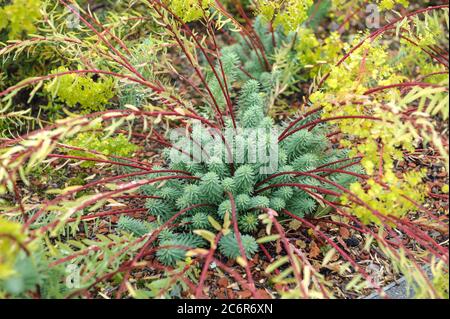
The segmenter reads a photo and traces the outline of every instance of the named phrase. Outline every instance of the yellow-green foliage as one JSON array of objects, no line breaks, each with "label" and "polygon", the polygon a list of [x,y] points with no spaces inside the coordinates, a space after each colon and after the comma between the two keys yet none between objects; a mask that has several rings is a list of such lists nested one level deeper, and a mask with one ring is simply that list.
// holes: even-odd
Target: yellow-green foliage
[{"label": "yellow-green foliage", "polygon": [[[56,100],[64,103],[71,107],[80,106],[82,110],[82,113],[87,113],[104,110],[106,105],[115,94],[114,92],[115,82],[113,78],[109,77],[101,77],[95,80],[89,75],[67,74],[56,78],[45,86],[45,91]],[[61,66],[53,73],[63,73],[69,70]]]},{"label": "yellow-green foliage", "polygon": [[[393,9],[395,5],[399,4],[405,7],[409,7],[409,1],[407,0],[375,0],[377,1],[372,1],[369,3],[376,3],[381,11]],[[342,10],[343,9],[348,9],[349,6],[360,6],[364,4],[368,5],[368,1],[358,0],[349,1],[347,0],[332,0],[332,2],[334,9]]]},{"label": "yellow-green foliage", "polygon": [[[325,84],[328,89],[327,92],[332,92],[337,95],[350,93],[359,94],[363,94],[372,87],[399,83],[407,78],[397,73],[398,68],[389,63],[391,58],[388,54],[388,47],[377,41],[372,42],[367,42],[356,51],[352,53],[350,57],[342,64],[338,67],[333,67],[331,71],[330,75]],[[353,47],[361,41],[361,37],[356,37],[353,42],[344,45],[344,49],[347,53]]]},{"label": "yellow-green foliage", "polygon": [[[387,47],[375,41],[366,44],[351,54],[347,60],[339,66],[332,67],[329,77],[324,85],[325,89],[312,94],[311,100],[316,107],[323,106],[323,118],[354,116],[369,116],[369,119],[350,118],[335,121],[344,136],[340,141],[342,146],[352,149],[350,156],[362,156],[361,163],[368,175],[374,177],[364,185],[357,183],[353,184],[350,190],[371,207],[384,215],[390,215],[402,217],[410,211],[416,208],[414,204],[403,196],[407,196],[414,201],[420,203],[424,200],[425,188],[421,185],[423,172],[411,172],[401,175],[395,175],[394,170],[395,162],[404,159],[404,152],[413,152],[416,144],[416,139],[406,123],[399,117],[398,112],[393,105],[387,106],[389,100],[398,90],[377,93],[369,98],[365,94],[370,88],[383,86],[405,82],[407,78],[400,73],[396,66],[390,64]],[[365,222],[381,222],[370,209],[354,204],[351,211]],[[344,202],[348,202],[348,197],[344,195]],[[356,39],[352,46],[361,40]]]},{"label": "yellow-green foliage", "polygon": [[191,22],[200,19],[204,15],[204,11],[211,5],[211,0],[165,0],[166,3],[173,12],[185,22]]},{"label": "yellow-green foliage", "polygon": [[41,0],[13,0],[11,4],[7,5],[2,8],[0,6],[0,31],[7,29],[9,39],[16,39],[22,37],[24,33],[34,33],[36,30],[35,23],[41,16],[40,10],[41,4]]},{"label": "yellow-green foliage", "polygon": [[409,3],[409,1],[407,0],[396,0],[398,1],[390,0],[378,0],[377,3],[378,3],[381,10],[388,10],[393,9],[396,4],[399,4],[405,7],[408,7]]},{"label": "yellow-green foliage", "polygon": [[440,270],[436,273],[434,275],[433,280],[433,284],[436,290],[439,295],[439,298],[445,299],[449,299],[449,276],[448,269],[445,270]]},{"label": "yellow-green foliage", "polygon": [[[406,71],[409,76],[414,72],[416,72],[423,77],[435,72],[445,71],[445,68],[435,60],[430,57],[425,51],[430,51],[429,46],[440,47],[445,48],[448,44],[448,9],[427,14],[423,17],[416,17],[410,21],[401,22],[403,38],[399,39],[401,44],[399,55],[402,59],[399,59],[399,69]],[[425,80],[436,84],[448,78],[445,74],[426,78]],[[413,39],[417,45],[411,45],[409,39]]]},{"label": "yellow-green foliage", "polygon": [[26,235],[23,233],[21,224],[15,222],[9,221],[0,216],[0,280],[3,280],[13,275],[14,275],[14,267],[16,259],[21,249],[20,245],[23,244],[24,240],[26,239]]},{"label": "yellow-green foliage", "polygon": [[[368,180],[367,184],[363,186],[359,183],[353,183],[350,187],[350,191],[356,195],[360,199],[381,214],[387,216],[389,215],[399,217],[403,217],[409,212],[417,209],[413,202],[404,197],[406,196],[417,202],[423,202],[426,191],[426,187],[421,184],[425,173],[423,172],[412,172],[408,173],[401,179],[396,177],[392,171],[388,171],[381,181],[390,187],[384,187],[379,183],[373,179]],[[365,207],[360,205],[354,205],[351,212],[358,217],[365,224],[372,222],[379,223],[383,222],[372,211]],[[342,200],[344,204],[349,204],[348,196],[344,195]]]},{"label": "yellow-green foliage", "polygon": [[308,18],[308,12],[313,3],[313,0],[288,0],[284,1],[262,0],[256,1],[258,9],[258,13],[262,15],[267,21],[273,21],[273,27],[282,26],[285,32],[294,31]]},{"label": "yellow-green foliage", "polygon": [[[136,145],[128,141],[127,137],[123,134],[119,134],[115,136],[107,137],[102,133],[94,132],[86,132],[78,134],[75,138],[70,140],[67,144],[76,147],[87,149],[87,150],[99,152],[107,156],[111,155],[123,157],[128,157],[139,148]],[[78,156],[92,158],[98,158],[98,155],[83,151],[71,150],[67,154],[74,156]],[[94,162],[85,162],[81,165],[84,167],[90,167],[94,165]]]},{"label": "yellow-green foliage", "polygon": [[329,70],[331,65],[334,65],[337,60],[341,55],[344,45],[344,44],[341,40],[338,32],[333,32],[326,38],[322,41],[318,39],[311,28],[300,28],[298,35],[299,39],[295,48],[298,53],[298,58],[304,69],[309,69],[309,76],[314,77],[320,69],[323,73]]}]

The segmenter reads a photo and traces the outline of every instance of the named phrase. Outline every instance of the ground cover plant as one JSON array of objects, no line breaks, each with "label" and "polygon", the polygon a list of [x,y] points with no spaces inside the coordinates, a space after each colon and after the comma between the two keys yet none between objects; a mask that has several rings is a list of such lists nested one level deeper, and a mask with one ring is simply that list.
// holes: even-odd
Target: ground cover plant
[{"label": "ground cover plant", "polygon": [[383,287],[403,276],[417,298],[448,298],[448,48],[449,10],[446,1],[323,1],[301,0],[277,1],[149,0],[127,1],[16,0],[1,2],[0,13],[0,211],[0,297],[9,298],[363,298],[374,292],[387,299]]}]

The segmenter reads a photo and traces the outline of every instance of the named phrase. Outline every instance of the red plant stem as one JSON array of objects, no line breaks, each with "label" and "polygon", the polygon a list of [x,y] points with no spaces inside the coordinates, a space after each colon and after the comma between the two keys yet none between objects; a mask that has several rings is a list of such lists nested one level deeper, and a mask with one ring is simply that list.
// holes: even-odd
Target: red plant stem
[{"label": "red plant stem", "polygon": [[382,121],[383,119],[376,117],[368,116],[360,115],[362,116],[358,116],[354,115],[356,116],[339,116],[328,118],[323,119],[319,119],[303,125],[287,133],[280,137],[279,137],[278,141],[280,142],[286,138],[306,128],[317,125],[318,124],[336,120],[355,119],[363,119],[377,121]]},{"label": "red plant stem", "polygon": [[[94,22],[94,24],[102,28],[106,34],[107,34],[113,38],[125,52],[129,55],[133,54],[132,53],[124,41],[123,41],[118,37],[114,34],[110,32],[110,29],[112,28],[105,28],[93,15],[89,13],[87,16]],[[141,19],[146,19],[142,17],[135,17],[133,18],[126,18],[126,20]]]},{"label": "red plant stem", "polygon": [[272,40],[272,44],[275,49],[276,47],[276,43],[275,34],[274,30],[273,21],[270,21],[269,26],[270,31]]},{"label": "red plant stem", "polygon": [[430,194],[428,195],[434,198],[440,199],[449,200],[449,195],[445,194],[436,194],[431,192],[427,193]]},{"label": "red plant stem", "polygon": [[[408,256],[412,257],[412,261],[417,270],[422,270],[422,268],[418,266],[414,259],[416,256],[403,244],[401,240],[395,232],[392,232],[393,238],[397,239],[398,243],[390,241],[385,238],[382,238],[375,233],[369,228],[365,225],[360,223],[356,218],[343,211],[331,203],[324,199],[322,200],[329,205],[336,209],[336,212],[345,217],[348,218],[355,223],[361,225],[361,229],[358,231],[366,233],[379,241],[377,242],[383,243],[384,246],[391,251],[396,258],[401,258],[396,249],[403,249]],[[424,279],[429,280],[427,275]],[[396,247],[395,249],[390,246]],[[390,230],[389,226],[387,230]],[[358,228],[355,229],[358,230]]]},{"label": "red plant stem", "polygon": [[309,16],[306,22],[309,26],[311,21],[316,16],[319,10],[321,2],[322,2],[322,0],[318,0],[314,5],[313,10]]},{"label": "red plant stem", "polygon": [[[328,163],[324,165],[318,167],[317,170],[334,165],[349,161],[353,160],[357,160],[358,161],[351,164],[354,165],[359,164],[359,163],[363,157],[362,156],[358,156],[356,157],[343,159]],[[342,166],[341,169],[343,168]]]},{"label": "red plant stem", "polygon": [[418,80],[423,80],[429,77],[431,77],[437,75],[448,75],[449,72],[447,71],[438,71],[440,72],[435,72],[419,77]]},{"label": "red plant stem", "polygon": [[[154,231],[143,246],[140,251],[130,262],[131,265],[133,265],[142,258],[143,258],[145,254],[147,249],[156,239],[160,232],[166,228],[170,225],[179,217],[185,213],[196,208],[211,206],[208,204],[197,204],[199,205],[194,205],[180,211],[174,215],[172,217],[156,230]],[[126,288],[125,284],[129,277],[131,271],[127,271],[124,276],[122,283],[119,288],[116,297],[118,299],[120,298],[122,293]]]},{"label": "red plant stem", "polygon": [[[224,84],[226,99],[230,117],[231,117],[232,123],[234,128],[236,129],[236,124],[233,107],[230,96],[229,90],[228,88],[227,77],[224,71],[223,65],[218,48],[215,35],[213,31],[211,29],[209,32],[213,41],[214,45],[216,49],[217,60],[219,64],[221,72],[221,74]],[[210,23],[206,24],[210,30]],[[218,81],[220,80],[219,78]]]},{"label": "red plant stem", "polygon": [[[83,216],[79,219],[82,220],[90,220],[107,216],[121,215],[126,214],[132,214],[140,212],[145,212],[149,210],[145,208],[137,208],[137,209],[117,210],[113,210],[94,214]],[[73,219],[68,219],[67,223],[74,222],[75,222],[79,220],[78,218],[71,218]]]},{"label": "red plant stem", "polygon": [[[157,86],[145,80],[140,79],[114,72],[101,70],[97,69],[90,69],[88,70],[73,70],[51,74],[30,79],[8,88],[0,93],[0,97],[7,95],[7,94],[33,84],[59,77],[66,75],[75,74],[88,74],[88,73],[109,75],[114,77],[123,79],[143,85],[149,88],[158,94],[165,92],[165,89]],[[177,104],[181,106],[185,105],[178,99],[172,95],[168,96]],[[174,109],[166,102],[165,97],[163,100],[163,104],[167,105],[170,109]],[[86,116],[91,116],[92,113]]]},{"label": "red plant stem", "polygon": [[104,44],[108,46],[110,50],[116,54],[126,65],[127,69],[137,76],[139,78],[144,81],[145,81],[145,79],[129,62],[107,39],[97,30],[79,13],[71,6],[67,4],[64,0],[59,0],[60,4],[61,3],[68,9],[78,18],[90,29],[99,37]]},{"label": "red plant stem", "polygon": [[[198,177],[192,176],[175,175],[173,176],[167,176],[150,179],[133,182],[129,183],[122,187],[118,187],[117,189],[107,192],[94,195],[92,199],[84,202],[72,211],[79,211],[101,200],[106,198],[110,198],[114,195],[130,190],[138,188],[145,185],[151,184],[162,181],[174,179],[191,179],[198,180]],[[47,203],[40,211],[33,215],[33,218],[29,220],[25,227],[28,227],[32,221],[36,220],[44,211],[45,207],[49,206]]]},{"label": "red plant stem", "polygon": [[256,78],[250,74],[247,70],[245,70],[243,66],[239,66],[239,68],[247,77],[251,79],[256,80]]},{"label": "red plant stem", "polygon": [[232,217],[233,227],[236,238],[239,248],[240,253],[245,265],[245,268],[251,292],[254,297],[258,297],[255,289],[255,285],[251,271],[248,264],[248,260],[244,249],[238,225],[236,207],[234,197],[230,192],[227,192],[227,194],[231,203]]},{"label": "red plant stem", "polygon": [[[115,176],[92,182],[74,189],[70,190],[63,194],[58,196],[52,200],[48,202],[37,212],[36,212],[26,224],[27,227],[33,223],[45,210],[49,206],[57,204],[61,200],[79,192],[85,190],[94,186],[103,184],[120,179],[151,174],[147,172],[140,172],[132,173],[124,175]],[[152,172],[156,173],[157,171]]]},{"label": "red plant stem", "polygon": [[[372,41],[385,32],[391,29],[395,28],[396,24],[406,19],[410,20],[409,19],[417,15],[430,11],[442,9],[449,7],[448,3],[447,5],[439,5],[421,9],[414,12],[408,14],[398,19],[397,19],[383,27],[375,31],[366,37],[362,40],[355,46],[337,62],[336,66],[340,66],[344,62],[357,50],[368,40],[372,40]],[[329,71],[321,80],[316,88],[320,88],[323,84],[329,77],[332,74]]]},{"label": "red plant stem", "polygon": [[[187,271],[194,265],[192,264],[187,264],[183,269],[182,271],[181,271],[177,274],[173,276],[169,283],[165,288],[158,292],[159,296],[163,297],[165,293],[171,289],[175,285],[178,280],[182,280],[183,277],[186,276]],[[196,286],[192,285],[191,289],[195,287]]]},{"label": "red plant stem", "polygon": [[135,189],[145,185],[153,184],[157,182],[160,182],[168,180],[176,179],[183,180],[183,179],[190,180],[199,180],[200,178],[195,176],[185,175],[187,176],[179,175],[175,175],[171,176],[167,176],[159,177],[151,179],[137,181],[128,183],[124,186],[114,190],[101,194],[95,195],[92,199],[85,202],[81,205],[77,207],[77,211],[85,208],[92,204],[93,204],[105,198],[109,198],[113,195],[121,193],[126,191]]},{"label": "red plant stem", "polygon": [[[97,112],[86,114],[68,121],[63,124],[68,124],[71,122],[75,122],[81,119],[85,119],[87,120],[92,118],[103,117],[104,120],[126,117],[130,115],[155,117],[162,116],[173,116],[197,120],[206,125],[214,129],[216,129],[219,134],[222,132],[212,123],[205,118],[197,115],[191,114],[182,114],[176,111],[154,111],[150,112],[144,111],[137,111],[129,109],[117,109],[115,110],[110,110]],[[51,129],[57,128],[61,124],[53,124],[45,128],[39,129],[14,139],[11,139],[2,144],[0,147],[5,147],[12,144],[16,143],[25,139],[45,132]],[[81,124],[84,126],[91,124],[86,121],[86,122]],[[223,135],[220,136],[224,139]],[[120,112],[120,115],[116,114]],[[112,113],[113,115],[108,114]],[[0,96],[2,95],[0,92]]]},{"label": "red plant stem", "polygon": [[[151,131],[158,137],[156,138],[152,137],[148,135],[137,133],[133,133],[133,131],[130,135],[137,137],[141,137],[145,139],[148,139],[155,142],[167,147],[171,148],[189,157],[193,160],[200,161],[198,158],[186,151],[175,146],[166,140],[155,130]],[[118,130],[119,133],[129,133],[126,131],[122,130]]]},{"label": "red plant stem", "polygon": [[58,146],[62,148],[67,149],[85,152],[106,157],[109,157],[122,160],[133,163],[140,166],[141,167],[147,167],[151,168],[152,165],[147,163],[136,160],[132,158],[124,157],[111,154],[104,154],[104,153],[93,150],[88,149],[69,145],[62,144],[58,144]]},{"label": "red plant stem", "polygon": [[281,183],[279,184],[273,184],[258,190],[257,189],[255,193],[260,193],[272,188],[289,187],[294,187],[302,189],[306,189],[310,188],[318,191],[324,194],[339,197],[341,196],[341,194],[321,187],[306,184],[296,183]]},{"label": "red plant stem", "polygon": [[[216,99],[211,91],[207,82],[200,69],[196,65],[179,37],[170,24],[165,24],[166,28],[172,33],[176,41],[184,53],[190,64],[193,66],[196,73],[199,78],[204,85],[214,103],[216,111],[216,116],[218,121],[221,126],[224,126],[223,115],[218,104]],[[188,26],[175,14],[166,6],[158,0],[149,0],[147,1],[152,2],[163,8],[170,13],[173,18],[183,25],[183,26],[192,38],[203,54],[207,60],[223,92],[222,84],[213,65],[204,49]],[[163,20],[164,16],[156,6],[152,6]]]},{"label": "red plant stem", "polygon": [[[269,253],[263,244],[259,244],[260,249],[262,250],[264,255],[265,255],[269,262],[273,262],[274,260],[274,259]],[[280,272],[278,270],[277,274]],[[279,269],[275,269],[277,270]]]},{"label": "red plant stem", "polygon": [[58,77],[66,75],[75,74],[85,74],[89,73],[98,74],[103,74],[112,76],[128,80],[133,82],[138,83],[150,88],[157,93],[161,93],[164,91],[147,81],[138,79],[130,76],[117,73],[109,71],[106,71],[98,69],[92,69],[88,70],[74,70],[45,75],[45,76],[36,77],[20,83],[5,90],[0,93],[0,97],[14,91],[30,85],[36,83],[46,80],[49,80]]},{"label": "red plant stem", "polygon": [[350,22],[351,19],[361,11],[361,8],[358,8],[356,11],[352,12],[349,14],[347,16],[338,28],[337,31],[342,34],[344,32],[344,28],[346,24]]},{"label": "red plant stem", "polygon": [[[334,186],[340,190],[347,194],[351,196],[350,200],[351,200],[355,203],[369,210],[370,211],[381,220],[383,220],[388,223],[389,223],[393,222],[393,218],[392,218],[381,213],[377,210],[376,210],[371,207],[357,196],[357,195],[338,184],[317,175],[310,174],[312,178],[313,177],[321,181],[329,184]],[[433,239],[431,242],[439,251],[442,247],[441,246],[437,244]],[[417,239],[415,240],[420,240],[416,234],[412,233],[410,235],[411,237]],[[399,225],[399,228],[404,229],[406,229],[405,228]],[[447,260],[448,262],[448,257]]]},{"label": "red plant stem", "polygon": [[[367,179],[368,177],[367,175],[355,173],[350,171],[348,171],[341,169],[316,169],[318,170],[313,170],[305,173],[314,173],[321,172],[325,172],[329,173],[324,176],[328,176],[336,173],[337,174],[344,174],[349,175],[363,179]],[[357,164],[350,164],[346,166],[352,166]]]},{"label": "red plant stem", "polygon": [[299,122],[303,120],[309,116],[314,114],[318,112],[323,109],[323,106],[322,106],[320,107],[319,107],[309,111],[306,113],[298,117],[296,120],[292,121],[280,135],[279,138],[283,138],[291,128],[292,128]]},{"label": "red plant stem", "polygon": [[162,197],[157,196],[139,195],[124,195],[122,196],[115,197],[113,198],[122,199],[131,199],[135,198],[138,199],[162,199]]},{"label": "red plant stem", "polygon": [[329,139],[335,136],[340,134],[342,132],[339,130],[336,131],[328,134],[325,136]]},{"label": "red plant stem", "polygon": [[[448,52],[448,50],[450,49],[439,46],[439,44],[432,44],[434,45],[429,45],[430,49],[431,49],[437,54],[448,62],[449,61]],[[417,39],[417,36],[416,37]]]},{"label": "red plant stem", "polygon": [[317,272],[313,265],[310,263],[308,259],[302,251],[293,245],[291,245],[292,248],[297,255],[301,258],[304,263],[308,265],[311,270],[312,275],[312,279],[316,285],[318,285],[325,299],[330,299],[330,295],[329,294],[326,290],[324,286],[321,282],[317,280],[316,275]]},{"label": "red plant stem", "polygon": [[318,169],[307,172],[293,171],[287,172],[283,172],[277,173],[272,175],[260,182],[255,185],[257,187],[263,185],[274,178],[281,176],[287,175],[302,176],[310,176],[312,175],[308,173],[318,172],[319,171],[324,172],[335,173],[346,174],[360,178],[367,178],[367,176],[365,175],[360,174],[348,171],[337,169]]},{"label": "red plant stem", "polygon": [[426,87],[441,88],[446,91],[449,91],[446,87],[429,83],[421,82],[410,82],[406,83],[393,84],[385,86],[384,86],[371,89],[365,92],[364,95],[368,95],[393,88],[397,88],[414,87],[416,86],[421,87]]},{"label": "red plant stem", "polygon": [[[440,225],[445,228],[449,227],[448,226],[447,224],[441,223],[443,222],[428,209],[416,201],[415,201],[408,196],[407,195],[403,195],[401,196],[410,202],[431,218],[437,222]],[[386,184],[382,183],[380,184],[385,187],[386,187]]]},{"label": "red plant stem", "polygon": [[283,208],[283,212],[293,218],[303,223],[311,229],[315,233],[321,237],[329,243],[334,249],[340,253],[342,257],[346,259],[355,269],[357,271],[367,280],[372,287],[376,289],[381,296],[385,297],[385,293],[377,283],[375,283],[371,276],[368,275],[356,262],[353,258],[352,258],[335,243],[326,235],[322,231],[318,230],[315,226],[306,220],[295,215],[284,209]]},{"label": "red plant stem", "polygon": [[[174,72],[176,76],[177,76],[183,81],[184,81],[192,87],[196,93],[204,99],[208,99],[207,95],[202,91],[200,89],[191,79],[177,72]],[[197,111],[193,108],[191,106],[188,110],[194,114],[198,115]]]},{"label": "red plant stem", "polygon": [[[436,55],[440,58],[438,59],[442,59],[442,60],[438,60],[436,56],[435,59],[439,61],[442,64],[448,68],[449,64],[448,51],[440,52],[433,46],[429,45],[428,47],[432,52],[436,53]],[[442,61],[443,59],[445,61]]]},{"label": "red plant stem", "polygon": [[[337,172],[334,171],[336,170],[325,169],[319,169],[311,171],[307,172],[309,173],[324,172],[326,172],[327,173],[322,176],[327,177],[332,174]],[[347,174],[350,172],[343,170],[349,167],[351,167],[359,164],[359,162],[355,162],[357,163],[352,163],[339,167],[338,170],[341,170],[343,174]]]},{"label": "red plant stem", "polygon": [[[345,212],[331,202],[323,198],[318,198],[326,204],[335,209],[338,214],[349,219],[351,221],[361,226],[360,228],[354,226],[332,221],[333,220],[329,220],[323,221],[327,223],[332,223],[337,225],[341,225],[345,227],[349,227],[355,230],[364,234],[368,234],[376,239],[380,242],[384,243],[387,248],[398,258],[399,256],[396,250],[392,249],[390,245],[396,247],[396,249],[401,248],[409,254],[409,250],[403,245],[400,240],[399,243],[393,242],[379,236],[369,228],[363,224],[362,224],[354,217]],[[307,192],[312,196],[315,197],[318,195],[311,192]]]},{"label": "red plant stem", "polygon": [[[26,213],[25,207],[24,207],[21,195],[20,194],[19,187],[18,189],[16,181],[13,181],[13,187],[16,200],[19,204],[19,209],[20,207],[21,214],[24,220],[24,222],[27,222],[28,220],[28,216]],[[12,181],[11,175],[9,173],[9,177]]]},{"label": "red plant stem", "polygon": [[[307,173],[303,173],[302,175],[309,176],[330,184],[339,188],[345,192],[350,193],[346,189],[335,183],[329,181],[319,176],[312,174]],[[374,211],[364,203],[360,200],[358,198],[358,202],[362,203],[367,208],[374,212],[377,216],[382,216],[379,218],[388,219],[390,217],[384,216],[376,211]],[[445,255],[445,251],[442,250],[440,245],[434,242],[433,238],[432,240],[429,236],[425,238],[427,239],[427,240],[432,242],[435,246],[439,250]],[[293,184],[288,186],[298,187],[302,189],[311,195],[312,193],[308,191],[304,185],[298,184]],[[419,236],[414,236],[414,234],[410,234],[414,238],[415,238],[427,247],[429,247],[428,243],[420,240],[422,239],[417,237]],[[403,228],[405,227],[401,227],[400,228],[406,230],[404,231],[408,232],[408,229]],[[278,184],[277,186],[273,185],[275,187],[277,187],[281,185],[286,185],[284,184]],[[328,191],[324,192],[322,189],[322,193],[327,193]],[[263,191],[264,189],[263,189],[256,192]],[[432,252],[436,253],[436,251],[432,250]],[[443,257],[438,254],[436,254],[440,257]],[[270,186],[266,188],[271,188]],[[431,246],[430,249],[432,249],[433,248]]]},{"label": "red plant stem", "polygon": [[251,287],[247,280],[243,278],[242,277],[239,273],[232,268],[227,266],[219,260],[215,258],[212,259],[212,260],[218,267],[227,272],[244,288],[245,288],[244,285],[248,287],[245,287],[250,290]]},{"label": "red plant stem", "polygon": [[[56,260],[52,262],[47,267],[52,268],[59,265],[72,260],[80,256],[82,256],[86,255],[91,251],[99,251],[103,248],[99,246],[92,246],[92,245],[83,250],[78,251],[70,255]],[[146,235],[142,237],[141,237],[134,241],[129,244],[130,247],[144,240]],[[107,245],[107,249],[115,245],[124,243],[126,241],[124,240],[118,243],[116,242],[112,242]]]},{"label": "red plant stem", "polygon": [[[325,219],[327,220],[320,219],[310,218],[311,221],[318,222],[326,223],[331,224],[342,227],[347,228],[353,229],[353,230],[364,234],[368,234],[370,233],[361,228],[348,224],[336,221],[334,221],[330,219]],[[331,203],[333,208],[335,208],[338,206],[333,203],[329,201],[324,201],[326,204]],[[318,195],[311,192],[307,192],[311,195],[313,195],[317,196]]]},{"label": "red plant stem", "polygon": [[[247,28],[239,23],[231,14],[230,15],[219,1],[215,0],[215,2],[220,10],[225,16],[233,21],[237,25],[238,25],[244,34],[247,35],[251,45],[255,52],[259,61],[260,65],[265,67],[269,71],[271,67],[269,62],[265,53],[265,49],[260,38],[256,32],[251,28]],[[252,23],[246,14],[242,7],[240,3],[236,3],[236,8],[241,16],[246,21],[248,25],[252,26]],[[264,64],[260,62],[262,57]]]},{"label": "red plant stem", "polygon": [[[402,230],[408,235],[415,238],[417,242],[425,247],[431,252],[448,263],[449,262],[448,255],[448,249],[446,249],[440,245],[432,238],[417,226],[409,221],[393,216],[388,217],[396,221],[397,221],[397,227]],[[433,244],[435,248],[436,247],[438,251],[437,251],[429,244]],[[406,226],[413,228],[412,230],[408,229]]]},{"label": "red plant stem", "polygon": [[273,223],[278,234],[279,234],[285,250],[288,255],[289,260],[292,266],[293,271],[302,296],[306,298],[309,296],[303,284],[299,269],[297,269],[297,263],[294,258],[292,251],[283,229],[275,217],[277,214],[270,209],[263,209],[268,213],[269,217]]},{"label": "red plant stem", "polygon": [[138,166],[140,165],[128,164],[126,163],[107,160],[100,159],[98,158],[94,158],[79,156],[66,155],[58,154],[49,154],[48,157],[51,158],[72,159],[84,161],[90,161],[100,163],[106,163],[114,165],[129,167],[135,168],[147,171],[152,171],[152,169],[148,167]]},{"label": "red plant stem", "polygon": [[212,261],[219,242],[221,237],[222,237],[222,232],[219,232],[215,237],[213,246],[210,248],[205,261],[199,280],[197,288],[195,294],[196,298],[200,298],[202,296],[203,292],[204,280],[205,282],[208,273],[209,267]]},{"label": "red plant stem", "polygon": [[[117,210],[112,210],[89,215],[83,216],[79,218],[71,218],[66,221],[68,223],[76,222],[81,221],[92,220],[98,218],[110,216],[129,214],[134,214],[134,213],[147,211],[146,207],[141,209],[137,209]],[[47,232],[50,229],[56,226],[59,222],[59,220],[55,220],[55,221],[39,229],[43,232]]]},{"label": "red plant stem", "polygon": [[[143,265],[133,265],[131,266],[125,265],[121,267],[114,271],[104,275],[95,280],[95,282],[91,284],[87,287],[78,289],[67,296],[66,299],[69,299],[83,292],[87,292],[87,291],[101,282],[102,282],[111,278],[117,274],[126,271],[130,271],[140,267],[145,267],[152,262],[147,262]],[[193,285],[187,278],[183,277],[182,276],[182,280],[190,287],[194,286]],[[156,268],[160,270],[167,270],[167,267],[157,267],[156,264],[151,264],[151,267]]]},{"label": "red plant stem", "polygon": [[[407,37],[400,35],[399,37],[410,43],[418,48],[442,65],[448,69],[449,65],[448,64],[448,59],[440,54],[436,52],[432,49],[433,52],[437,53],[438,56],[435,55],[424,48],[417,43]],[[400,29],[404,30],[403,28]],[[407,29],[406,32],[408,32]]]},{"label": "red plant stem", "polygon": [[[327,222],[343,226],[350,227],[360,232],[368,234],[373,236],[379,240],[380,238],[376,234],[369,230],[369,231],[352,226],[341,223],[328,220]],[[445,250],[441,252],[444,254],[443,256],[438,254],[431,246],[430,248],[428,244],[426,241],[430,240],[433,241],[429,236],[425,234],[425,244],[422,240],[423,245],[426,247],[437,256],[444,257],[446,252]],[[384,239],[383,240],[386,244],[388,243],[392,245],[393,246],[399,247],[401,246],[409,255],[409,250],[400,242],[400,244]],[[331,206],[342,213],[336,205],[322,198],[319,199],[322,200],[327,204]],[[407,223],[409,223],[399,218],[393,217],[394,216],[391,217],[395,219],[399,221],[397,222]],[[400,228],[406,230],[405,233],[410,236],[411,236],[412,233],[408,231],[409,230],[404,227]],[[316,194],[309,192],[307,192],[311,195],[315,197],[317,196]],[[417,240],[417,236],[414,236],[416,240]],[[349,217],[347,214],[344,216]]]}]

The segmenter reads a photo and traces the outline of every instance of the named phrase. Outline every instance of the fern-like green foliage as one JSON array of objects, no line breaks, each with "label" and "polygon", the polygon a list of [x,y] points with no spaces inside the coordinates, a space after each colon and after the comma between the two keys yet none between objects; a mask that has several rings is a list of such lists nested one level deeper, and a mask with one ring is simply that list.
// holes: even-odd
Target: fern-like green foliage
[{"label": "fern-like green foliage", "polygon": [[[56,77],[54,80],[45,85],[45,92],[56,102],[61,102],[71,107],[80,106],[83,113],[87,113],[104,110],[110,99],[115,95],[114,91],[115,83],[114,79],[110,77],[101,77],[96,79],[89,75],[69,74],[64,74],[66,75]],[[60,67],[52,73],[61,73],[68,72],[68,69],[64,67]]]},{"label": "fern-like green foliage", "polygon": [[37,30],[35,24],[41,16],[40,8],[42,4],[42,0],[14,0],[9,4],[0,8],[0,33],[4,30],[6,30],[10,40],[21,38],[25,34],[33,33]]}]

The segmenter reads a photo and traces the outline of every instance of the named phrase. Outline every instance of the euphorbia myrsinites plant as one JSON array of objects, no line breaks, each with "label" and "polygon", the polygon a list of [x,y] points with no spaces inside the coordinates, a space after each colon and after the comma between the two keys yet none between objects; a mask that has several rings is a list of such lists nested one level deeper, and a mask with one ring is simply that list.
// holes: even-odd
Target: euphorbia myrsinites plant
[{"label": "euphorbia myrsinites plant", "polygon": [[[221,298],[238,296],[249,298],[356,298],[375,292],[385,296],[382,285],[403,275],[418,297],[448,298],[448,139],[445,135],[448,105],[448,4],[425,7],[413,1],[373,1],[380,21],[369,21],[362,14],[368,4],[362,1],[163,1],[157,0],[113,1],[92,8],[87,1],[34,1],[40,13],[24,17],[25,4],[15,0],[0,10],[0,39],[16,40],[0,46],[4,67],[0,73],[0,296],[42,298]],[[425,265],[432,271],[432,279],[423,271]]]}]

